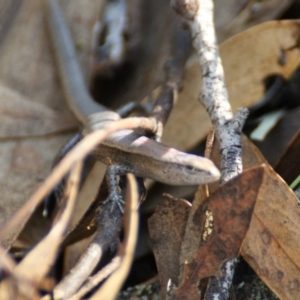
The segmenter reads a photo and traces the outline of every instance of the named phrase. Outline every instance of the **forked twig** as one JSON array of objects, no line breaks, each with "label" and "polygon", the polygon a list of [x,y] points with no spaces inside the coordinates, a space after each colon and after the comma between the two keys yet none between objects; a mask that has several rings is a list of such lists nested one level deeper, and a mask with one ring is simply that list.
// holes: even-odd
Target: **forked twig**
[{"label": "forked twig", "polygon": [[[216,137],[219,143],[220,160],[221,170],[221,181],[225,182],[241,173],[243,169],[242,162],[241,134],[244,123],[248,115],[248,110],[245,108],[240,108],[234,116],[228,98],[228,93],[225,84],[224,74],[218,49],[213,18],[213,0],[172,0],[171,2],[174,9],[182,16],[189,26],[192,36],[193,44],[198,56],[202,75],[202,89],[199,95],[199,99],[204,105],[209,114],[216,131]],[[234,259],[224,264],[222,268],[224,277],[218,278],[214,277],[209,282],[206,294],[204,299],[227,299],[233,276],[235,266],[237,261]]]}]

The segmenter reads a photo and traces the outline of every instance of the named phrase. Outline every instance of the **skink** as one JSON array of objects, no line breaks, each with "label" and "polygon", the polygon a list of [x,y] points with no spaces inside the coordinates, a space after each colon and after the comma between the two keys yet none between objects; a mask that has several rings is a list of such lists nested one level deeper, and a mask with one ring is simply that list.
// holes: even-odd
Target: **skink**
[{"label": "skink", "polygon": [[[210,183],[218,180],[220,176],[220,172],[213,163],[209,159],[185,153],[166,146],[161,143],[137,134],[131,130],[122,130],[111,135],[95,150],[95,154],[98,159],[108,165],[108,179],[116,175],[122,175],[131,172],[140,177],[148,178],[168,184],[173,185],[193,185]],[[95,123],[108,122],[113,122],[121,118],[118,114],[95,102],[89,94],[78,63],[75,50],[71,36],[59,6],[56,0],[47,0],[47,14],[49,27],[63,87],[68,106],[77,119],[85,126],[89,126],[91,118],[97,121]],[[115,194],[110,196],[118,202],[119,196]]]}]

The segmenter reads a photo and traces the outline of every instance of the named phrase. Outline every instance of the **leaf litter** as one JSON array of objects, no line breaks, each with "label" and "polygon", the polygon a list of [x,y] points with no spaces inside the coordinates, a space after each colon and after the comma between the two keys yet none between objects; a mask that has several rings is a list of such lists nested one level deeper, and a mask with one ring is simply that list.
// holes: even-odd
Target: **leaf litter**
[{"label": "leaf litter", "polygon": [[[282,299],[297,299],[299,292],[298,218],[299,214],[296,196],[283,180],[267,163],[256,147],[243,137],[243,148],[244,174],[219,188],[211,187],[211,194],[206,201],[202,193],[198,191],[200,199],[198,208],[193,208],[184,200],[164,195],[163,201],[149,221],[150,231],[160,279],[162,296],[167,296],[167,287],[173,291],[173,296],[190,295],[191,299],[199,295],[198,282],[211,274],[217,276],[223,262],[240,252],[243,257],[276,295]],[[9,175],[2,175],[1,184],[3,193],[0,212],[2,225],[19,209],[50,171],[52,159],[59,147],[76,125],[63,103],[49,49],[44,40],[38,38],[43,30],[41,14],[42,5],[29,0],[23,1],[37,12],[26,29],[20,30],[31,13],[22,9],[1,50],[1,69],[0,73],[2,102],[1,111],[2,168]],[[299,65],[299,51],[297,44],[299,37],[299,23],[295,21],[275,21],[260,25],[233,37],[220,46],[231,101],[234,109],[240,106],[251,106],[264,95],[263,79],[275,73],[288,79]],[[184,86],[165,131],[164,142],[180,149],[186,150],[199,143],[207,134],[209,126],[204,113],[196,100],[200,73],[196,64],[191,62],[187,67]],[[20,299],[32,299],[39,298],[37,286],[27,283],[26,289],[31,292],[27,296],[22,293],[22,272],[26,273],[25,259],[23,265],[19,263],[8,270],[14,274],[8,279],[13,285],[7,289],[7,281],[3,281],[0,288],[4,300],[12,297],[12,286],[20,286]],[[275,169],[289,184],[297,174],[297,138],[296,136]],[[249,26],[246,21],[250,11],[251,3],[238,9],[242,13],[238,16],[234,1],[227,1],[237,18],[220,33],[224,38]],[[161,81],[160,73],[153,68],[152,75],[147,78],[148,83],[137,82],[130,87],[140,86],[139,95],[129,87],[127,95],[142,98]],[[273,6],[267,13],[260,19],[258,13],[256,21],[269,19],[281,13],[293,1],[282,1],[282,6]],[[232,200],[242,198],[248,203],[242,219],[225,218],[231,212],[235,217],[241,204]],[[90,9],[82,22],[89,31],[99,9]],[[88,47],[81,37],[76,40],[84,46],[81,58],[87,75]],[[38,246],[48,247],[54,244],[43,240],[31,250],[37,252],[36,257],[43,261],[43,251]],[[26,41],[34,39],[41,42],[35,51],[28,50],[32,45]],[[49,278],[44,271],[39,286],[46,286]],[[165,59],[165,54],[156,57],[156,65]],[[238,236],[234,236],[234,226],[242,230]],[[222,231],[231,244],[233,248],[223,241]],[[47,223],[38,235],[40,237],[47,231]],[[20,47],[15,36],[21,36],[24,31]],[[42,68],[44,76],[37,76]],[[25,258],[32,260],[29,252]],[[190,280],[190,273],[197,274]],[[162,23],[163,14],[157,20]],[[9,68],[14,60],[14,68]],[[53,90],[58,94],[53,98]],[[30,267],[36,275],[35,267]],[[51,237],[51,230],[46,239]],[[54,245],[59,246],[59,239]],[[9,49],[19,49],[14,52]],[[193,216],[188,215],[193,210]]]}]

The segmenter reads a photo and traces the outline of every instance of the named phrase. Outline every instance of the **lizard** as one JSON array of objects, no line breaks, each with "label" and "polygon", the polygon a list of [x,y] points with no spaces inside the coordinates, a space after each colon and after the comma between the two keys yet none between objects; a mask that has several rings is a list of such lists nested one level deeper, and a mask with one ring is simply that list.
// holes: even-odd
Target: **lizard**
[{"label": "lizard", "polygon": [[[195,185],[212,183],[217,181],[220,176],[220,172],[213,162],[207,158],[186,153],[167,146],[157,141],[136,133],[134,130],[122,130],[112,134],[101,143],[93,153],[97,159],[108,165],[106,176],[109,190],[108,200],[116,202],[120,207],[123,202],[122,197],[118,190],[118,185],[117,176],[124,175],[128,173],[132,173],[139,177],[152,179],[164,183],[172,185]],[[85,129],[83,133],[100,128],[110,122],[114,122],[120,119],[120,115],[97,102],[90,95],[78,63],[75,49],[71,35],[57,0],[46,0],[46,14],[52,42],[62,84],[67,104],[74,116],[81,122]]]}]

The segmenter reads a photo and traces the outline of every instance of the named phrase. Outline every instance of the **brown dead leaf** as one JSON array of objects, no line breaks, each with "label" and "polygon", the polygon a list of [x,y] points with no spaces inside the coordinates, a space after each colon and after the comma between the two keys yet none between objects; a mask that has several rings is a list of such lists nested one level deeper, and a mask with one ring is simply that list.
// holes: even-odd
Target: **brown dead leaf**
[{"label": "brown dead leaf", "polygon": [[[298,46],[299,32],[299,21],[272,21],[257,26],[233,37],[220,45],[220,52],[224,69],[227,88],[229,93],[229,97],[233,111],[242,106],[251,106],[263,96],[264,90],[263,79],[272,74],[279,74],[285,78],[289,78],[299,64],[300,58],[300,52]],[[197,100],[201,83],[201,78],[199,65],[196,60],[187,67],[183,91],[179,96],[177,104],[173,110],[165,128],[163,140],[166,144],[171,144],[175,147],[181,149],[189,149],[200,142],[207,134],[211,123],[205,110]]]},{"label": "brown dead leaf", "polygon": [[[298,299],[300,294],[300,288],[299,279],[300,275],[299,244],[300,239],[299,235],[300,213],[300,209],[297,205],[297,197],[282,179],[273,171],[271,167],[266,167],[265,176],[257,200],[250,227],[241,251],[242,255],[259,276],[269,287],[278,296],[282,299]],[[264,162],[264,158],[256,147],[243,135],[243,163],[245,168]],[[282,168],[281,171],[288,176],[288,166],[287,169]],[[295,160],[290,168],[292,173]],[[283,161],[289,161],[287,156]],[[294,152],[292,148],[290,153]]]},{"label": "brown dead leaf", "polygon": [[[4,224],[24,203],[50,172],[53,160],[61,146],[69,137],[65,131],[75,127],[77,123],[71,115],[65,103],[61,90],[48,33],[46,29],[44,15],[44,1],[22,0],[22,4],[11,25],[8,29],[0,49],[0,89],[1,99],[0,104],[1,116],[0,137],[6,138],[1,142],[0,164],[2,172],[0,179],[0,186],[2,193],[0,212],[0,227]],[[75,31],[75,39],[77,43],[81,61],[85,64],[84,71],[88,68],[87,64],[93,25],[99,17],[99,10],[102,0],[96,1],[92,0],[85,1],[75,0],[71,1],[62,1],[66,6],[67,15],[74,25],[82,28]],[[27,236],[34,236],[41,237],[41,232],[45,229],[44,225],[35,227],[35,232],[30,231]],[[10,239],[7,245],[12,243],[14,239]],[[16,137],[23,139],[13,139]]]},{"label": "brown dead leaf", "polygon": [[23,137],[33,137],[47,135],[55,133],[61,133],[76,129],[76,125],[74,119],[55,111],[44,105],[37,102],[30,101],[21,95],[10,89],[0,84],[0,138],[7,138],[11,139]]},{"label": "brown dead leaf", "polygon": [[[53,56],[53,50],[49,38],[44,16],[44,2],[33,0],[22,0],[22,5],[0,49],[0,80],[9,88],[19,93],[23,96],[33,101],[41,103],[69,115],[69,112],[62,95],[57,75],[57,71]],[[78,47],[78,51],[84,72],[87,73],[90,44],[92,33],[92,29],[96,21],[99,17],[102,0],[92,1],[94,0],[76,0],[72,1],[61,1],[60,3],[63,7],[73,33],[75,42]]]},{"label": "brown dead leaf", "polygon": [[[101,180],[104,176],[104,172],[106,168],[99,162],[97,162],[90,173],[88,178],[83,185],[79,194],[79,198],[76,209],[75,213],[73,215],[72,220],[70,226],[71,230],[66,237],[63,243],[63,247],[64,246],[68,245],[68,241],[73,238],[73,243],[72,247],[65,247],[64,261],[63,274],[67,274],[75,264],[78,260],[81,255],[90,243],[91,240],[96,229],[96,223],[92,221],[95,216],[95,211],[97,207],[100,200],[99,201],[98,195],[95,199],[95,195],[97,195],[98,189],[102,191],[102,187],[99,188],[99,184]],[[108,195],[106,193],[104,198],[105,200]],[[85,212],[90,212],[86,214]]]},{"label": "brown dead leaf", "polygon": [[299,228],[300,220],[300,210],[297,206],[297,197],[282,179],[270,167],[266,169],[266,174],[264,181],[260,190],[252,220],[251,226],[249,230],[241,252],[242,255],[263,281],[268,285],[270,289],[282,299],[298,299],[300,296],[300,258],[299,254],[300,244]]},{"label": "brown dead leaf", "polygon": [[162,299],[165,299],[167,289],[166,289],[169,278],[176,285],[178,285],[178,278],[180,269],[179,262],[180,249],[185,230],[186,222],[191,205],[186,200],[174,198],[167,194],[165,194],[161,202],[157,206],[153,215],[148,221],[148,224],[152,247],[155,256],[161,288],[161,293]]},{"label": "brown dead leaf", "polygon": [[[0,150],[1,155],[0,156],[1,174],[0,179],[1,197],[0,214],[0,226],[2,226],[27,200],[32,193],[49,174],[54,156],[60,146],[65,142],[66,136],[54,136],[45,138],[41,138],[12,141],[1,141]],[[38,226],[36,229],[40,229]]]},{"label": "brown dead leaf", "polygon": [[[243,169],[245,170],[252,167],[258,166],[264,164],[268,164],[268,163],[256,146],[248,139],[246,135],[242,134],[241,138],[242,144],[242,153]],[[220,168],[220,159],[218,145],[217,140],[215,140],[213,146],[211,159],[212,159],[218,168]],[[209,190],[211,193],[218,189],[219,188],[219,184],[218,183],[214,183],[209,185]]]},{"label": "brown dead leaf", "polygon": [[245,169],[249,168],[263,164],[267,164],[267,162],[256,146],[243,134],[241,138],[242,140],[242,154],[243,168]]},{"label": "brown dead leaf", "polygon": [[191,224],[187,224],[188,230],[185,235],[180,258],[180,263],[182,268],[180,278],[181,276],[179,287],[174,290],[174,297],[171,299],[182,299],[186,297],[190,299],[195,299],[199,298],[199,293],[198,286],[201,279],[211,276],[221,276],[221,267],[224,262],[237,256],[239,252],[249,227],[256,200],[263,178],[265,166],[261,166],[249,169],[239,176],[224,184],[203,203],[196,212],[194,216]]},{"label": "brown dead leaf", "polygon": [[[185,225],[188,219],[188,214],[191,210],[187,203],[181,199],[174,199],[169,196],[164,198],[162,203],[158,205],[157,209],[148,222],[150,234],[159,273],[162,297],[166,297],[167,289],[167,284],[170,278],[172,283],[179,287],[175,290],[174,299],[182,299],[183,295],[189,295],[193,297],[198,297],[198,284],[201,279],[212,275],[216,276],[220,275],[220,268],[225,261],[237,255],[249,226],[257,194],[263,177],[264,167],[258,167],[247,170],[240,176],[225,184],[215,193],[202,203],[189,224]],[[182,270],[181,281],[178,277],[181,264]]]}]

